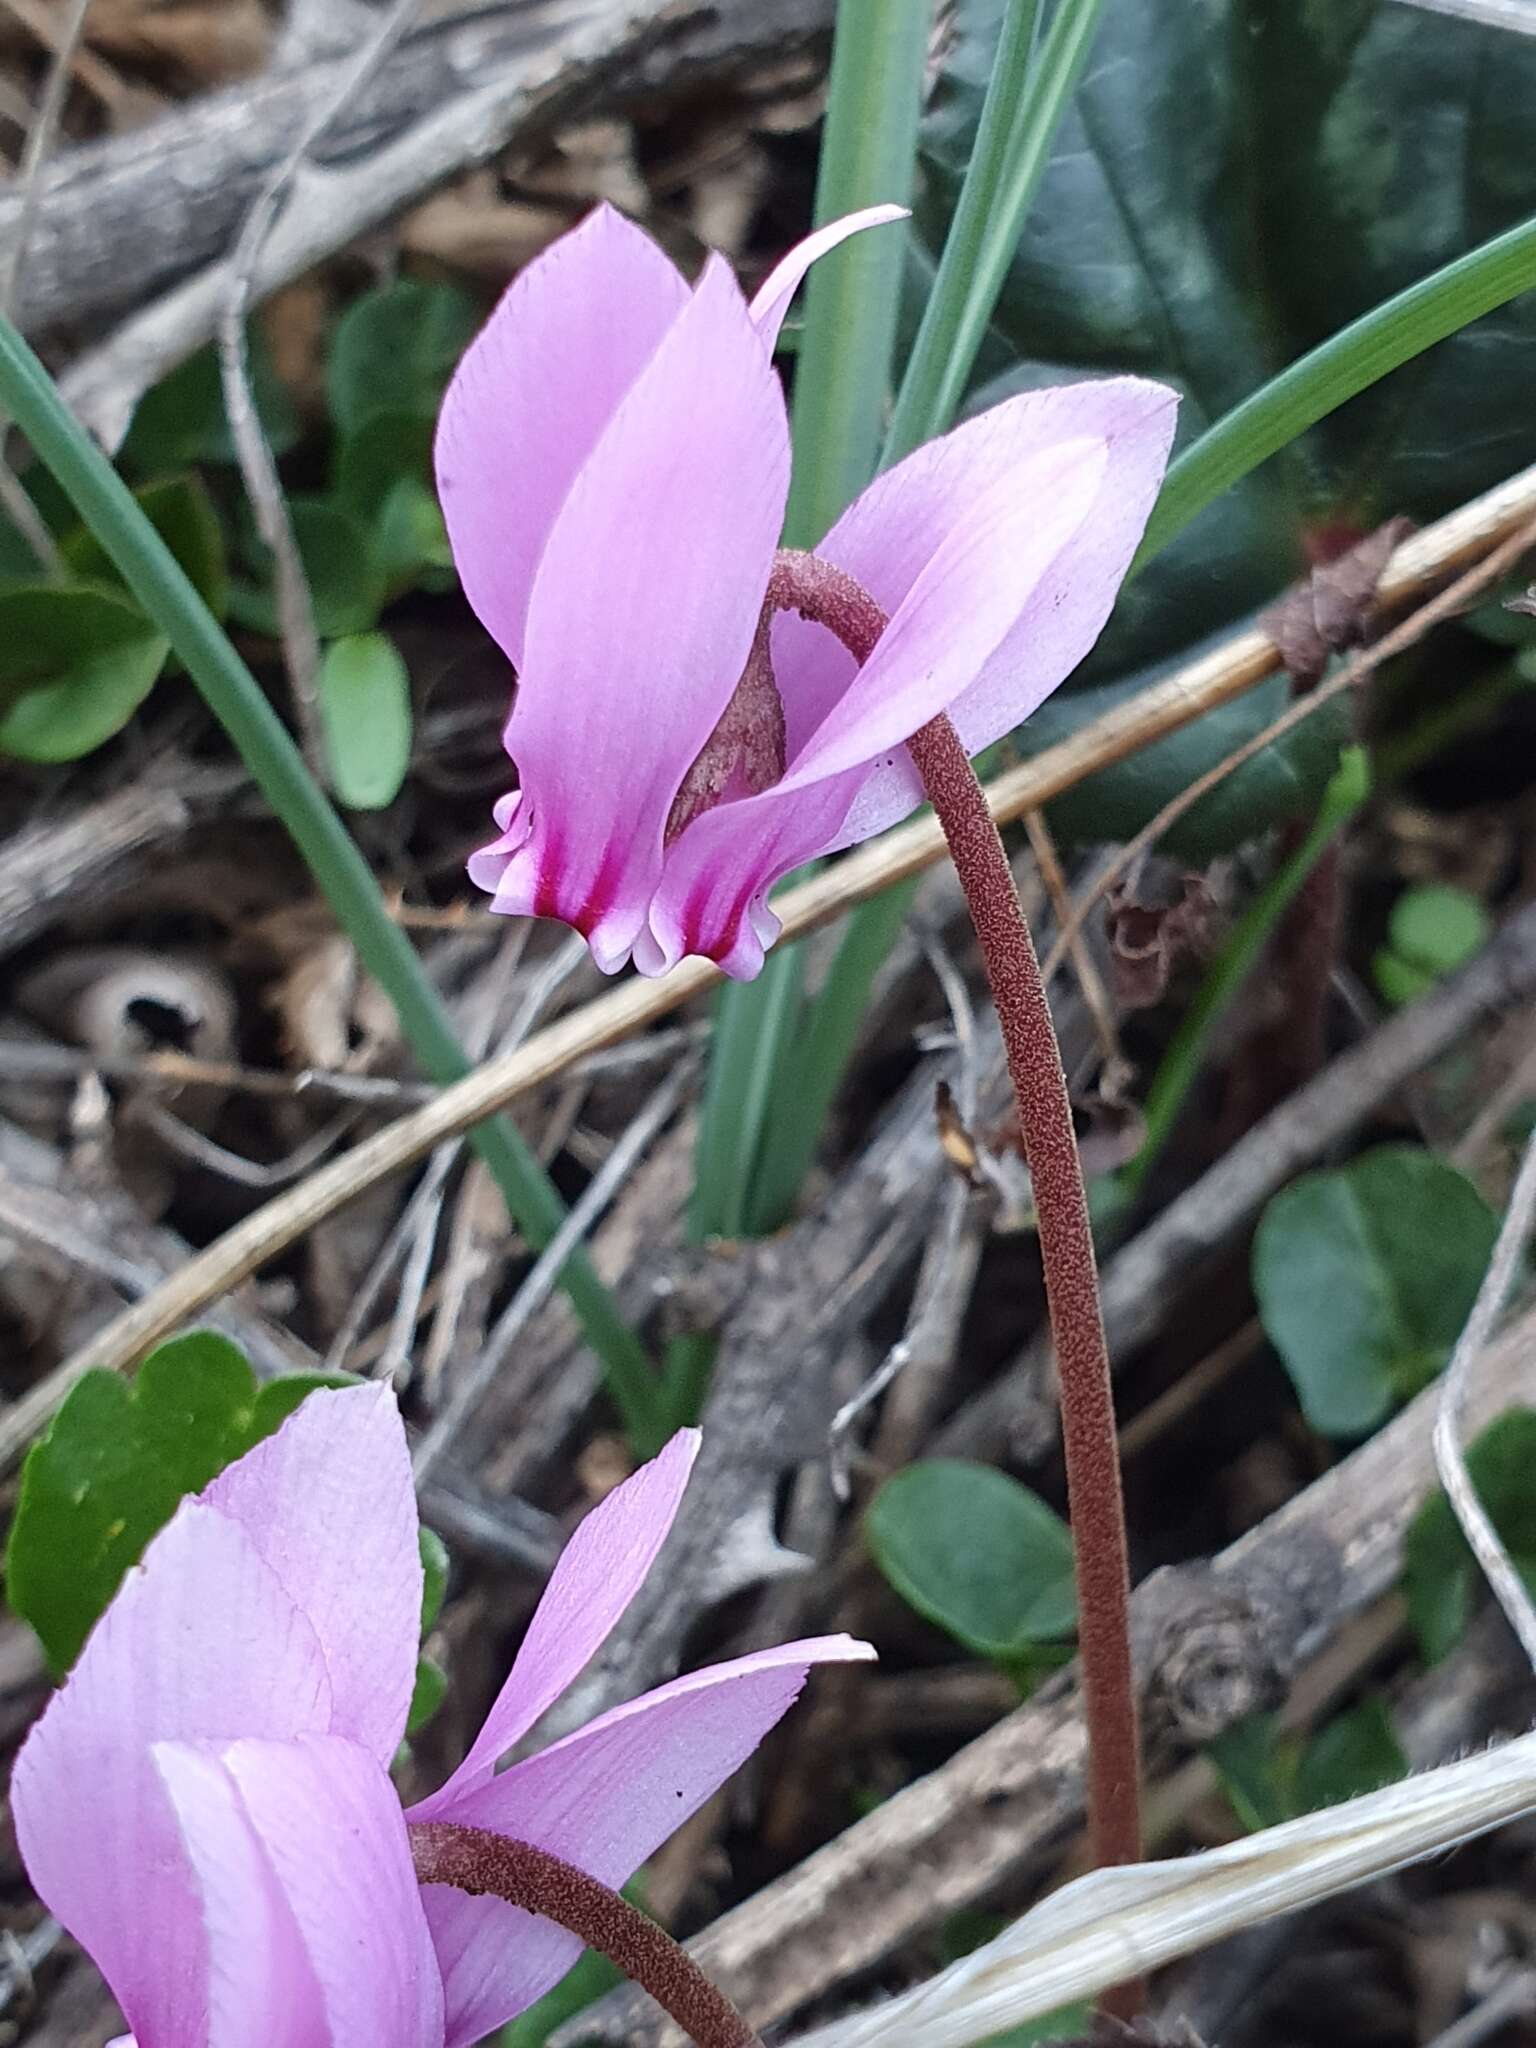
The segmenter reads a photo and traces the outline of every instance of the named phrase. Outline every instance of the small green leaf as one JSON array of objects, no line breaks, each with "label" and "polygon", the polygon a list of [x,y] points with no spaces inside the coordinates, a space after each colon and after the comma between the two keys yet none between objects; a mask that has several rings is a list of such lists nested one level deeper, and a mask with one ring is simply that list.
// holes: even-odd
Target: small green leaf
[{"label": "small green leaf", "polygon": [[337,446],[334,476],[334,494],[338,502],[366,523],[376,519],[393,487],[404,479],[431,488],[435,420],[431,412],[417,414],[393,410],[370,413],[355,431],[345,436]]},{"label": "small green leaf", "polygon": [[1207,1745],[1206,1755],[1215,1768],[1239,1822],[1248,1832],[1257,1832],[1293,1817],[1292,1785],[1295,1763],[1294,1750],[1285,1744],[1273,1713],[1255,1712],[1232,1724]]},{"label": "small green leaf", "polygon": [[327,1375],[299,1374],[260,1387],[238,1347],[215,1331],[195,1330],[156,1347],[131,1382],[109,1371],[92,1371],[80,1380],[26,1460],[6,1555],[7,1598],[38,1634],[55,1677],[66,1673],[127,1571],[186,1495],[203,1489],[224,1467],[271,1433],[315,1386],[351,1383]]},{"label": "small green leaf", "polygon": [[[1439,1661],[1456,1645],[1471,1618],[1483,1577],[1444,1492],[1436,1491],[1424,1503],[1407,1530],[1404,1547],[1403,1590],[1411,1623],[1427,1663]],[[1467,1463],[1476,1491],[1526,1586],[1536,1595],[1536,1492],[1530,1477],[1536,1466],[1536,1411],[1519,1407],[1497,1418],[1467,1449]]]},{"label": "small green leaf", "polygon": [[122,729],[146,698],[164,664],[169,646],[132,603],[112,592],[92,586],[35,585],[0,590],[0,753],[36,762],[67,762],[90,752]]},{"label": "small green leaf", "polygon": [[452,369],[479,325],[479,311],[468,295],[446,284],[403,278],[362,295],[338,322],[326,376],[331,415],[344,435],[355,435],[369,418],[383,412],[434,415]]},{"label": "small green leaf", "polygon": [[1309,1739],[1282,1731],[1274,1714],[1253,1713],[1228,1728],[1207,1747],[1207,1755],[1216,1768],[1240,1823],[1252,1833],[1380,1788],[1404,1777],[1409,1769],[1384,1702],[1372,1694],[1334,1718]]},{"label": "small green leaf", "polygon": [[1007,1664],[1038,1644],[1068,1635],[1075,1624],[1072,1548],[1069,1529],[1044,1501],[1014,1479],[992,1467],[956,1460],[929,1460],[907,1467],[882,1485],[865,1517],[865,1537],[872,1556],[896,1591],[920,1613],[980,1655]]},{"label": "small green leaf", "polygon": [[437,1620],[446,1593],[450,1567],[449,1553],[440,1536],[425,1525],[419,1528],[419,1550],[423,1571],[423,1595],[420,1632],[423,1640]]},{"label": "small green leaf", "polygon": [[1437,978],[1434,973],[1406,959],[1389,948],[1378,948],[1372,958],[1371,972],[1377,991],[1385,1002],[1396,1008],[1404,1008],[1418,1000],[1433,988]]},{"label": "small green leaf", "polygon": [[414,1686],[408,1714],[406,1733],[407,1740],[419,1733],[439,1710],[446,1695],[448,1683],[447,1675],[443,1667],[430,1657],[420,1656],[418,1661]]},{"label": "small green leaf", "polygon": [[1384,1701],[1372,1694],[1325,1724],[1302,1750],[1295,1772],[1293,1802],[1296,1815],[1318,1811],[1394,1783],[1407,1776],[1408,1766]]},{"label": "small green leaf", "polygon": [[390,595],[398,595],[417,584],[436,589],[452,588],[453,559],[443,516],[433,491],[415,479],[403,477],[392,487],[385,499],[374,525],[375,546],[385,574]]},{"label": "small green leaf", "polygon": [[[121,463],[132,474],[152,476],[197,465],[234,463],[236,455],[226,416],[217,349],[211,345],[195,353],[140,399],[121,449]],[[292,402],[272,367],[270,355],[258,331],[249,334],[249,366],[257,411],[273,453],[283,455],[299,438],[300,424]]]},{"label": "small green leaf", "polygon": [[1393,907],[1389,923],[1389,940],[1395,953],[1436,977],[1454,972],[1484,945],[1491,931],[1490,918],[1481,902],[1465,890],[1445,885],[1427,885],[1404,890]]},{"label": "small green leaf", "polygon": [[[227,571],[223,538],[215,509],[205,487],[194,475],[161,480],[139,488],[134,495],[144,513],[216,618],[223,616],[227,595]],[[61,542],[61,555],[79,577],[126,588],[114,564],[94,536],[85,527],[78,527]]]},{"label": "small green leaf", "polygon": [[1492,1251],[1498,1220],[1467,1178],[1420,1147],[1389,1146],[1371,1151],[1339,1170],[1306,1174],[1271,1200],[1260,1222],[1253,1250],[1253,1282],[1265,1331],[1283,1360],[1309,1423],[1324,1434],[1349,1438],[1365,1434],[1440,1372],[1468,1314]]},{"label": "small green leaf", "polygon": [[[289,510],[300,559],[309,583],[316,628],[323,640],[371,631],[386,598],[385,574],[370,530],[342,506],[326,498],[296,497],[290,501]],[[238,585],[231,590],[230,609],[239,624],[276,638],[279,632],[270,554],[258,540],[251,540],[250,556],[263,580],[262,586]]]},{"label": "small green leaf", "polygon": [[398,793],[411,760],[412,724],[409,675],[397,648],[385,633],[371,632],[339,639],[326,651],[319,679],[320,707],[333,783],[340,802],[354,809],[379,809],[389,804]]},{"label": "small green leaf", "polygon": [[1084,2001],[1057,2008],[1051,2012],[985,2039],[977,2048],[1043,2048],[1043,2044],[1087,2036],[1092,2025],[1092,2002]]}]

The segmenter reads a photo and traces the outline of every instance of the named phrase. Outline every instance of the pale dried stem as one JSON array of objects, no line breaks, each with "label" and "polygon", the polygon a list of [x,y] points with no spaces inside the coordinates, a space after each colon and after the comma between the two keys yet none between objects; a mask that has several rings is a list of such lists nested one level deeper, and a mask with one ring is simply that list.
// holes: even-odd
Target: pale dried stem
[{"label": "pale dried stem", "polygon": [[[1472,601],[1514,569],[1522,557],[1536,547],[1536,521],[1528,520],[1438,595],[1312,691],[1297,699],[1273,722],[1183,789],[1120,849],[1076,904],[1062,915],[1061,929],[1042,970],[1048,984],[1073,948],[1091,911],[1180,818],[1220,783],[1335,698],[1359,686],[1384,663],[1414,645],[1432,629],[1466,609]],[[1391,567],[1379,590],[1384,603]]]},{"label": "pale dried stem", "polygon": [[1082,918],[1074,916],[1069,887],[1052,835],[1041,810],[1032,810],[1024,814],[1023,824],[1045,889],[1061,932],[1071,934],[1062,941],[1094,1028],[1105,1073],[1117,1081],[1129,1071],[1120,1042],[1114,1010],[1102,977],[1083,937]]},{"label": "pale dried stem", "polygon": [[1465,1535],[1531,1665],[1536,1671],[1536,1604],[1473,1485],[1460,1438],[1460,1416],[1470,1376],[1487,1345],[1517,1277],[1536,1216],[1536,1138],[1528,1143],[1483,1283],[1445,1372],[1433,1437],[1434,1455],[1443,1485]]},{"label": "pale dried stem", "polygon": [[307,766],[323,786],[329,783],[319,698],[320,644],[310,589],[274,456],[256,407],[249,371],[246,326],[263,250],[311,151],[351,98],[363,89],[403,33],[416,9],[416,0],[395,0],[371,39],[255,199],[230,259],[229,278],[217,328],[225,405],[242,476],[260,532],[273,557],[279,632]]}]

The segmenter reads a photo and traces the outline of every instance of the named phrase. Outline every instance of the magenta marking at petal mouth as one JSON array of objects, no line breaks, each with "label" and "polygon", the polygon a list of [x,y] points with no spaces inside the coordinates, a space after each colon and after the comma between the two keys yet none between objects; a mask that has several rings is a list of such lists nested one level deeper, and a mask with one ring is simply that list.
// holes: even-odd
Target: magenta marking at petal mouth
[{"label": "magenta marking at petal mouth", "polygon": [[589,937],[613,909],[617,897],[623,862],[622,850],[610,842],[605,849],[597,874],[578,912],[568,920],[583,936]]},{"label": "magenta marking at petal mouth", "polygon": [[538,857],[538,872],[533,904],[533,914],[539,917],[561,919],[559,880],[562,864],[562,851],[556,834],[549,832],[546,836]]}]

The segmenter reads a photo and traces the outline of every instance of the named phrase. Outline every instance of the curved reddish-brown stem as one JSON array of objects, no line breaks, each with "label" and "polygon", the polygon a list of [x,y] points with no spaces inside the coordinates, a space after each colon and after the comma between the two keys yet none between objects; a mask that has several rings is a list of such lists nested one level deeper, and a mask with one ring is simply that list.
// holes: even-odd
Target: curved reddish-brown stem
[{"label": "curved reddish-brown stem", "polygon": [[630,1978],[642,1985],[700,2048],[762,2048],[757,2036],[727,1998],[706,1978],[686,1952],[655,1923],[616,1892],[552,1853],[490,1831],[451,1823],[428,1822],[410,1825],[408,1831],[417,1881],[449,1885],[470,1894],[496,1896],[561,1925],[607,1957]]},{"label": "curved reddish-brown stem", "polygon": [[[1031,1176],[1061,1390],[1062,1428],[1078,1591],[1080,1654],[1088,1740],[1088,1807],[1093,1853],[1099,1865],[1136,1861],[1141,1853],[1139,1734],[1130,1644],[1128,1554],[1110,1372],[1088,1207],[1061,1058],[1037,957],[1001,839],[966,751],[947,715],[941,715],[909,740],[909,751],[945,833],[980,942],[1001,1027]],[[832,630],[862,665],[888,623],[883,610],[855,580],[813,555],[783,551],[777,559],[768,589],[768,607],[795,610]]]}]

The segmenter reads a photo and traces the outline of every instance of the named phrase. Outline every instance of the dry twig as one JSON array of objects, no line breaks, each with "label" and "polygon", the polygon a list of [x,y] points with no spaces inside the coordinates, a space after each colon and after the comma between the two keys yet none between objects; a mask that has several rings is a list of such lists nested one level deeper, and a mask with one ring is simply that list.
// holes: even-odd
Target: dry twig
[{"label": "dry twig", "polygon": [[1536,1214],[1536,1135],[1528,1143],[1486,1275],[1443,1377],[1433,1448],[1443,1485],[1468,1542],[1533,1667],[1536,1671],[1536,1604],[1475,1490],[1461,1443],[1460,1418],[1469,1379],[1487,1345],[1519,1271]]}]

